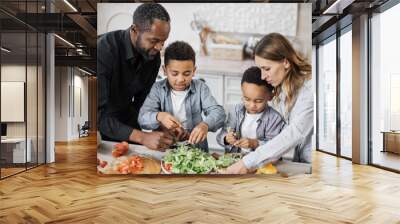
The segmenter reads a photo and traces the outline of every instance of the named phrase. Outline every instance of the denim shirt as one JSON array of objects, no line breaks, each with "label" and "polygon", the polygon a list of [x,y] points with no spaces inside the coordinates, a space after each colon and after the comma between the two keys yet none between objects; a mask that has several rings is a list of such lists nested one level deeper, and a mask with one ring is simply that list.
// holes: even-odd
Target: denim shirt
[{"label": "denim shirt", "polygon": [[[222,106],[218,104],[216,100],[212,95],[207,85],[202,81],[193,79],[189,88],[188,94],[186,96],[184,101],[187,121],[185,127],[190,133],[200,122],[204,121],[208,126],[209,131],[214,132],[223,126],[226,115]],[[173,109],[171,95],[171,89],[166,78],[163,80],[159,81],[154,84],[141,109],[140,109],[138,121],[142,129],[151,130],[155,130],[160,128],[160,124],[157,120],[157,116],[158,112],[167,112],[173,115]],[[206,140],[198,144],[199,147],[208,152],[208,144]],[[203,120],[202,113],[205,115]]]},{"label": "denim shirt", "polygon": [[280,158],[286,153],[293,149],[294,149],[293,162],[311,163],[312,139],[314,124],[314,95],[311,81],[305,81],[297,96],[296,101],[291,111],[287,112],[285,102],[285,94],[283,91],[280,95],[280,102],[272,105],[278,112],[282,114],[287,124],[280,134],[265,144],[258,147],[255,151],[248,154],[243,158],[243,162],[248,169],[256,168],[262,166],[267,163],[278,160]]},{"label": "denim shirt", "polygon": [[[285,125],[285,121],[277,111],[270,107],[266,107],[262,115],[257,121],[258,125],[257,126],[256,133],[259,145],[263,145],[274,137],[279,134]],[[236,105],[230,112],[226,121],[223,129],[218,133],[217,138],[218,143],[225,148],[225,152],[232,153],[236,153],[241,151],[241,149],[237,147],[230,145],[225,145],[225,138],[227,134],[227,127],[232,128],[234,132],[239,132],[240,135],[242,135],[241,131],[241,127],[245,117],[246,111],[245,107],[242,103]]]}]

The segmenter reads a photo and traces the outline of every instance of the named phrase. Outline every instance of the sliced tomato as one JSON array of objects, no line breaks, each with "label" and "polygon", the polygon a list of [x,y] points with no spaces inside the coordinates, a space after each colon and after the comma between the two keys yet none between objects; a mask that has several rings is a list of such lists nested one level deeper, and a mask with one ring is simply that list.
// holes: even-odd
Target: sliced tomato
[{"label": "sliced tomato", "polygon": [[119,152],[121,151],[115,150],[112,151],[112,156],[116,158],[121,156],[123,155]]},{"label": "sliced tomato", "polygon": [[130,164],[130,169],[131,173],[136,173],[143,170],[144,167],[141,159],[139,156],[132,156],[129,158]]},{"label": "sliced tomato", "polygon": [[107,166],[108,162],[107,164],[107,161],[101,161],[99,165],[101,166],[99,167],[105,168],[103,167]]},{"label": "sliced tomato", "polygon": [[112,152],[113,157],[119,157],[126,154],[129,150],[129,145],[128,143],[124,141],[125,142],[115,144],[114,147],[113,151]]},{"label": "sliced tomato", "polygon": [[117,167],[117,171],[122,174],[128,174],[130,170],[129,171],[129,166],[125,164],[121,164]]},{"label": "sliced tomato", "polygon": [[171,171],[172,169],[172,164],[168,163],[167,162],[164,166],[167,171]]}]

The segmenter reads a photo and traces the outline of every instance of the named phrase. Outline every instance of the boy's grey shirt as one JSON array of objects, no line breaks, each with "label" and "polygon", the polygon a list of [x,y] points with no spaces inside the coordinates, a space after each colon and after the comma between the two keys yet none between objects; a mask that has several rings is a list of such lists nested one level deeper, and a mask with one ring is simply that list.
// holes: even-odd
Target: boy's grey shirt
[{"label": "boy's grey shirt", "polygon": [[[263,145],[281,132],[285,125],[285,121],[277,111],[270,107],[266,107],[261,117],[257,120],[258,124],[256,132],[259,145]],[[240,152],[240,148],[230,145],[225,145],[225,137],[227,134],[227,128],[230,127],[235,132],[239,132],[241,136],[241,126],[244,120],[246,112],[246,109],[243,103],[238,104],[229,112],[227,120],[223,128],[217,135],[217,142],[225,148],[225,152],[234,153]]]},{"label": "boy's grey shirt", "polygon": [[253,152],[251,152],[244,157],[243,158],[243,162],[248,169],[252,169],[263,166],[267,163],[275,161],[282,157],[286,153],[293,149],[294,149],[293,162],[311,163],[312,157],[311,158],[312,150],[312,139],[314,124],[314,94],[312,86],[312,81],[310,80],[304,82],[303,86],[299,91],[296,101],[290,112],[288,112],[285,103],[286,94],[283,91],[279,96],[280,102],[271,104],[278,112],[282,114],[287,124],[280,134],[270,141],[259,147]]},{"label": "boy's grey shirt", "polygon": [[[186,96],[184,101],[185,105],[186,116],[187,122],[185,126],[190,131],[198,124],[203,121],[208,124],[208,130],[214,132],[223,126],[226,116],[223,107],[219,105],[212,95],[208,86],[203,81],[199,80],[193,79],[189,88],[188,94]],[[173,106],[171,96],[171,87],[170,87],[167,79],[164,79],[155,83],[152,88],[143,105],[139,112],[138,121],[142,129],[151,130],[155,130],[160,128],[160,125],[156,118],[158,112],[167,112],[173,115]],[[207,151],[208,149],[207,139],[199,144],[199,147]],[[203,120],[202,113],[204,113],[204,120]]]}]

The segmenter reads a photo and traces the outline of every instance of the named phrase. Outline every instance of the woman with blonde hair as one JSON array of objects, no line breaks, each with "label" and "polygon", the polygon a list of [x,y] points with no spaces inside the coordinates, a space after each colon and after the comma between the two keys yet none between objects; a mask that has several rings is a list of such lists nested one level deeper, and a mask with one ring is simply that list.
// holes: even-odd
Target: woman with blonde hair
[{"label": "woman with blonde hair", "polygon": [[272,33],[263,37],[257,45],[255,49],[255,63],[262,71],[262,79],[274,87],[274,98],[269,104],[282,115],[287,124],[283,131],[265,144],[243,157],[243,159],[232,165],[225,172],[229,174],[241,174],[248,173],[268,163],[276,161],[292,149],[294,149],[293,162],[311,163],[312,141],[314,122],[313,118],[314,114],[314,98],[311,80],[311,65],[300,55],[296,52],[290,43],[283,35],[276,33]]}]

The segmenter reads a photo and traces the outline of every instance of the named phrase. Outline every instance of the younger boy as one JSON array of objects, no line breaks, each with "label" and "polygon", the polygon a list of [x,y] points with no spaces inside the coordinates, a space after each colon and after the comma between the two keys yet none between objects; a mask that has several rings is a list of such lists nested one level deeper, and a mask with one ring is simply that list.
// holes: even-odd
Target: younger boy
[{"label": "younger boy", "polygon": [[217,136],[217,140],[220,145],[224,147],[226,152],[235,153],[246,153],[256,149],[256,148],[280,133],[286,123],[278,112],[268,106],[268,102],[273,98],[273,87],[265,81],[261,79],[261,70],[257,67],[251,67],[244,72],[241,82],[242,95],[243,103],[237,104],[229,114],[224,127]]},{"label": "younger boy", "polygon": [[[163,68],[166,79],[159,81],[154,84],[141,109],[140,109],[138,121],[142,129],[153,130],[161,128],[165,128],[171,131],[179,141],[188,140],[188,142],[194,144],[208,152],[208,145],[206,140],[208,131],[215,131],[222,127],[226,116],[223,107],[219,105],[211,93],[207,85],[202,81],[193,79],[196,70],[195,61],[195,53],[190,45],[182,41],[176,41],[168,46],[165,50]],[[203,121],[202,114],[203,112],[205,116]]]}]

